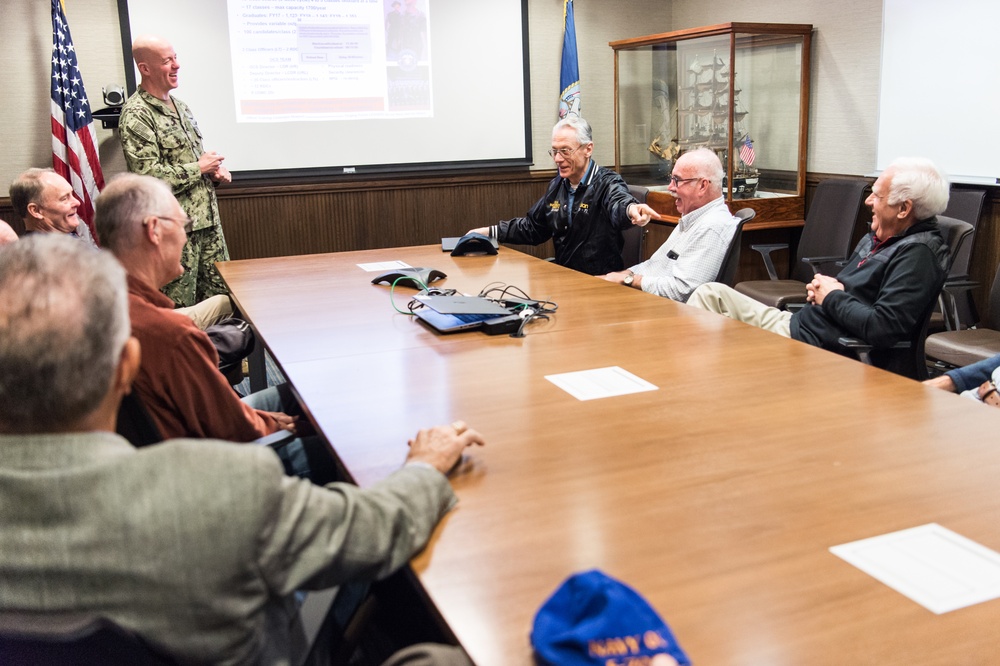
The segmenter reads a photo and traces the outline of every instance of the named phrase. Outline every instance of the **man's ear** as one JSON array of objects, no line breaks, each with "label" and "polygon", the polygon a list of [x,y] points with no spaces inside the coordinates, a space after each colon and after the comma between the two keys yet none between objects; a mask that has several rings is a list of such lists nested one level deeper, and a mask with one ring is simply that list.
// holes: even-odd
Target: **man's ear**
[{"label": "man's ear", "polygon": [[141,360],[141,346],[139,341],[134,337],[130,336],[123,347],[115,377],[115,389],[122,395],[126,395],[131,393],[133,383],[139,371]]},{"label": "man's ear", "polygon": [[142,223],[144,236],[148,241],[154,245],[160,245],[159,221],[158,217],[151,215],[145,218]]},{"label": "man's ear", "polygon": [[904,200],[900,205],[898,216],[900,219],[904,219],[910,216],[912,212],[913,208],[913,204],[912,200]]},{"label": "man's ear", "polygon": [[39,219],[43,219],[41,207],[38,203],[34,202],[30,202],[27,206],[27,212],[31,217]]}]

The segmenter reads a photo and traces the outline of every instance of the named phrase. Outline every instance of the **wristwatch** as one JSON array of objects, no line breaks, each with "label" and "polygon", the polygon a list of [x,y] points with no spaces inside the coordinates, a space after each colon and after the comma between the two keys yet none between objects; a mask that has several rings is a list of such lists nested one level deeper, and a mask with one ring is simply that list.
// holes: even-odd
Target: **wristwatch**
[{"label": "wristwatch", "polygon": [[628,275],[623,279],[623,284],[630,287],[634,284],[633,283],[635,275],[632,271],[628,271]]}]

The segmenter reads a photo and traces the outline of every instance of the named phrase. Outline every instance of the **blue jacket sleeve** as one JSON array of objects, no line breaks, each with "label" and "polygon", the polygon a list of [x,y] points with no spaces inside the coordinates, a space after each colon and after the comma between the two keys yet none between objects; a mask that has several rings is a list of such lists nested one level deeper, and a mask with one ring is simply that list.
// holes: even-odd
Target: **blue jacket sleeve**
[{"label": "blue jacket sleeve", "polygon": [[1000,367],[1000,355],[998,355],[970,365],[944,373],[951,378],[959,392],[965,391],[977,387],[986,381],[990,379],[994,370]]}]

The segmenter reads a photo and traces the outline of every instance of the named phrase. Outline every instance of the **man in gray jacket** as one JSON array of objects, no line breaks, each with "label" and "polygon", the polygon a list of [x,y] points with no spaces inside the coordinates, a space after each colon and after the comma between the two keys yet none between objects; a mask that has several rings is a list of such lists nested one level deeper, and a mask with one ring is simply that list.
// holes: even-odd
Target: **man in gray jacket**
[{"label": "man in gray jacket", "polygon": [[125,273],[109,253],[95,251],[61,235],[43,235],[0,248],[0,506],[0,611],[34,613],[86,612],[107,617],[184,662],[284,664],[299,662],[302,649],[293,593],[384,577],[408,562],[425,545],[438,521],[456,502],[446,476],[468,445],[483,443],[479,434],[460,423],[421,430],[411,442],[406,464],[383,481],[365,490],[344,483],[320,487],[285,475],[277,457],[269,448],[202,440],[176,440],[138,450],[114,433],[119,401],[130,390],[140,362],[139,343],[130,336]]}]

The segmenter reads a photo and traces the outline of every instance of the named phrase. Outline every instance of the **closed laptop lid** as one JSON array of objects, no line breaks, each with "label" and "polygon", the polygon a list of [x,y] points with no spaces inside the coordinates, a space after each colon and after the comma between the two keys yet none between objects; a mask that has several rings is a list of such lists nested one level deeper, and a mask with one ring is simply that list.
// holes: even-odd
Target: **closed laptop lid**
[{"label": "closed laptop lid", "polygon": [[414,298],[433,310],[443,314],[489,314],[500,316],[511,314],[511,311],[490,300],[477,296],[448,296],[417,294]]},{"label": "closed laptop lid", "polygon": [[484,321],[497,318],[495,314],[464,314],[460,315],[448,314],[442,314],[426,307],[414,311],[415,316],[433,329],[440,333],[451,333],[480,327]]}]

